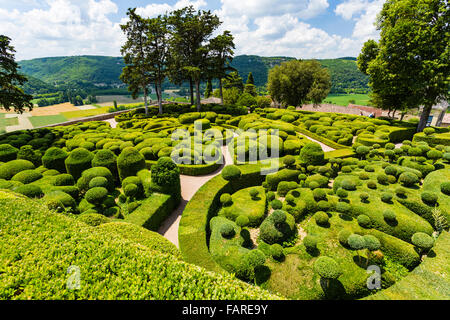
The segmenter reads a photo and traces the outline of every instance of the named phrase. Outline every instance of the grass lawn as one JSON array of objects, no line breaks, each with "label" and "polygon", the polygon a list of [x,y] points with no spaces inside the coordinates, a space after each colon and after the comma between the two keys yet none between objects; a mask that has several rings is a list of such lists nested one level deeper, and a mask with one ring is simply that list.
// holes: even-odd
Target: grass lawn
[{"label": "grass lawn", "polygon": [[343,106],[348,106],[352,100],[352,104],[367,106],[369,105],[369,101],[370,99],[368,94],[332,94],[334,95],[329,95],[324,101],[325,103],[329,102],[329,103],[338,105]]},{"label": "grass lawn", "polygon": [[60,114],[69,120],[74,119],[87,117],[104,114],[108,113],[108,111],[109,107],[103,107],[99,108],[86,110],[74,111],[64,112]]},{"label": "grass lawn", "polygon": [[61,115],[56,115],[38,116],[34,116],[29,118],[30,122],[32,123],[33,127],[39,127],[53,124],[60,123],[64,122],[68,120],[67,118],[60,114]]}]

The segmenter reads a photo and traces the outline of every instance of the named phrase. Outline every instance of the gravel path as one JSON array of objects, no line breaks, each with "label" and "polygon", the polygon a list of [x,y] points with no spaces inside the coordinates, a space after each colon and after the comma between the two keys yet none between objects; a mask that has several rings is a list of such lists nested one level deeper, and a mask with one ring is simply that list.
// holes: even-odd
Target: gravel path
[{"label": "gravel path", "polygon": [[313,142],[314,142],[320,145],[321,146],[323,151],[325,152],[334,151],[335,149],[328,146],[323,143],[308,136],[300,133],[299,134],[305,137]]},{"label": "gravel path", "polygon": [[224,165],[216,171],[208,175],[202,176],[192,176],[180,175],[182,195],[182,199],[180,204],[176,210],[166,219],[158,231],[162,235],[178,247],[178,229],[182,214],[188,202],[194,195],[198,190],[198,189],[211,179],[216,176],[220,174],[224,166],[234,163],[228,151],[227,145],[222,147],[222,152],[224,156]]}]

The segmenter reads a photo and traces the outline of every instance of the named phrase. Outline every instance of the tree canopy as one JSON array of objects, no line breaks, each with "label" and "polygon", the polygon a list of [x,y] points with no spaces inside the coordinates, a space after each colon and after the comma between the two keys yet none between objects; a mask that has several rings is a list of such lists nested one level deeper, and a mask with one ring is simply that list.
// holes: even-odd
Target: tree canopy
[{"label": "tree canopy", "polygon": [[8,111],[12,109],[16,112],[21,113],[27,108],[30,110],[34,107],[31,102],[32,96],[24,93],[23,89],[18,87],[26,83],[27,79],[24,75],[20,74],[18,64],[15,62],[14,47],[10,44],[11,40],[8,36],[0,35],[0,107]]},{"label": "tree canopy", "polygon": [[268,89],[271,95],[274,100],[287,106],[300,106],[311,101],[315,106],[325,99],[330,92],[331,84],[330,76],[328,70],[322,67],[318,61],[314,60],[293,60],[284,63],[271,69],[269,73]]}]

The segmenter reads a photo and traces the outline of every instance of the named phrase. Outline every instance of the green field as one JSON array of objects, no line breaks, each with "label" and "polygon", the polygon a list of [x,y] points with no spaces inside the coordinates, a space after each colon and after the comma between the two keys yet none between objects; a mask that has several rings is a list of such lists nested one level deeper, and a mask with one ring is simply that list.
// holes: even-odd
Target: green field
[{"label": "green field", "polygon": [[38,127],[50,125],[60,123],[67,121],[67,118],[61,115],[49,115],[45,116],[34,116],[29,118],[30,122],[32,123],[33,127]]},{"label": "green field", "polygon": [[334,95],[329,95],[324,101],[324,103],[329,103],[342,106],[348,106],[348,104],[354,104],[358,105],[369,106],[370,104],[369,102],[370,98],[368,94],[332,94]]}]

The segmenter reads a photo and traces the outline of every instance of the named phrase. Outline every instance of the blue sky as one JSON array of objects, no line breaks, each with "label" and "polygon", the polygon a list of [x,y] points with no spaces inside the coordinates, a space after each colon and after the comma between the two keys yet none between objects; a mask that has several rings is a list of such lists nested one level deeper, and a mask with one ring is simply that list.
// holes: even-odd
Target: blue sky
[{"label": "blue sky", "polygon": [[136,7],[142,16],[153,16],[189,5],[204,10],[210,10],[216,13],[224,23],[219,31],[230,30],[235,37],[236,54],[254,54],[266,56],[280,55],[301,58],[332,58],[357,55],[363,43],[370,38],[378,38],[378,32],[374,26],[374,21],[385,0],[153,0],[37,0],[0,0],[0,33],[11,37],[17,51],[16,56],[18,60],[52,56],[79,55],[105,55],[118,56],[124,39],[119,26],[126,20],[126,12],[129,7]]}]

